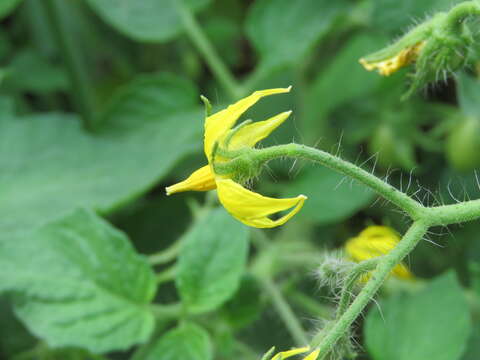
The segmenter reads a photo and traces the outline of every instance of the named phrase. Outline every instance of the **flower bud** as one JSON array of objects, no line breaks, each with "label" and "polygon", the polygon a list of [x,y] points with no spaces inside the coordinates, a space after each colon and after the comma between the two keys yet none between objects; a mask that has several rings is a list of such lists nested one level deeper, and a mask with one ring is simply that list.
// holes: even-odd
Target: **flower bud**
[{"label": "flower bud", "polygon": [[411,85],[404,97],[408,97],[429,82],[447,78],[448,74],[453,72],[465,65],[473,40],[471,33],[463,17],[459,17],[458,6],[447,13],[439,13],[414,28],[393,44],[381,50],[360,59],[360,63],[368,70],[377,70],[381,75],[388,76],[405,66],[414,64],[415,68]]}]

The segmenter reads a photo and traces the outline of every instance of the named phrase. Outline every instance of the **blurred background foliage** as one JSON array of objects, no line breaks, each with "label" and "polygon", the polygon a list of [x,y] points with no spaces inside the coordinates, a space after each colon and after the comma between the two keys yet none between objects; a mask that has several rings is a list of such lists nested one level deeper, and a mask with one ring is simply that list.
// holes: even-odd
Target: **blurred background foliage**
[{"label": "blurred background foliage", "polygon": [[[219,207],[214,193],[185,193],[166,198],[163,188],[178,181],[205,162],[202,152],[203,109],[198,95],[206,95],[217,110],[257,89],[293,86],[292,93],[264,99],[245,116],[259,121],[285,110],[293,110],[293,115],[264,145],[297,142],[322,148],[369,169],[425,204],[444,204],[479,197],[480,181],[475,169],[480,167],[480,112],[479,51],[472,52],[467,71],[439,81],[407,101],[399,101],[408,84],[408,69],[386,78],[364,70],[357,62],[360,57],[385,46],[418,21],[459,1],[445,0],[255,0],[186,0],[182,3],[166,0],[1,0],[0,5],[0,287],[0,355],[6,359],[107,359],[162,360],[257,359],[273,345],[285,350],[301,341],[282,316],[281,305],[290,304],[308,335],[332,316],[336,292],[318,285],[314,272],[320,261],[370,224],[388,225],[402,234],[408,225],[407,218],[369,190],[325,168],[293,161],[273,162],[255,184],[261,193],[272,196],[309,195],[302,211],[282,228],[263,231],[245,228]],[[475,360],[480,358],[480,223],[434,229],[407,260],[417,280],[409,283],[391,279],[352,334],[360,358],[376,360]],[[473,20],[469,25],[476,35],[479,25]]]}]

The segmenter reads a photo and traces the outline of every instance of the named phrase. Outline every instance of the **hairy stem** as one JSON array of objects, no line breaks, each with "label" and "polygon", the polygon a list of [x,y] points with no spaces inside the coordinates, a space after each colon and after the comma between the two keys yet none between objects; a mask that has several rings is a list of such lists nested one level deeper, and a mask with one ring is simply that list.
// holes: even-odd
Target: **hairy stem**
[{"label": "hairy stem", "polygon": [[408,213],[412,219],[417,220],[423,217],[425,208],[421,204],[370,173],[347,161],[341,159],[324,151],[313,148],[303,145],[291,143],[290,144],[274,146],[263,149],[256,150],[254,155],[257,160],[264,162],[270,161],[275,158],[284,157],[302,158],[319,163],[354,179],[364,184],[372,189],[382,196]]},{"label": "hairy stem", "polygon": [[214,75],[233,99],[235,100],[243,96],[243,91],[239,83],[238,83],[222,60],[196,20],[190,9],[184,4],[183,0],[175,0],[174,2],[188,36],[204,59],[207,64]]},{"label": "hairy stem", "polygon": [[323,359],[329,352],[335,344],[348,330],[352,324],[375,295],[378,290],[395,266],[402,261],[404,257],[408,255],[423,237],[427,231],[429,226],[428,222],[420,220],[413,223],[398,245],[389,253],[384,256],[379,262],[370,279],[344,313],[338,318],[329,332],[325,334],[321,331],[314,337],[311,343],[311,347],[318,347],[320,351],[319,359]]},{"label": "hairy stem", "polygon": [[78,46],[72,41],[70,32],[61,15],[58,0],[45,0],[44,4],[54,34],[66,65],[68,72],[74,96],[73,100],[79,111],[82,115],[84,125],[86,129],[93,130],[94,126],[94,100],[93,96],[94,92],[88,77],[84,60],[78,50]]},{"label": "hairy stem", "polygon": [[355,266],[347,277],[344,285],[342,289],[336,317],[338,319],[345,311],[350,303],[352,296],[353,288],[360,276],[364,275],[368,271],[373,270],[377,265],[382,258],[374,258],[372,259],[366,260],[360,263]]},{"label": "hairy stem", "polygon": [[459,25],[461,25],[466,18],[473,15],[478,16],[480,15],[480,4],[475,1],[466,1],[455,6],[448,12],[447,17],[447,22],[448,26],[452,29],[457,29]]}]

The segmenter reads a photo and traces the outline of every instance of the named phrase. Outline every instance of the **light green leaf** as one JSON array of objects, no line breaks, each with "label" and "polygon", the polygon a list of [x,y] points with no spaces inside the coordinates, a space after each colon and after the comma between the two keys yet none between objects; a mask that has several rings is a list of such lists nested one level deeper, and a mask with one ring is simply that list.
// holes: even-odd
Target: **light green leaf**
[{"label": "light green leaf", "polygon": [[480,97],[480,82],[474,78],[461,72],[457,78],[458,94],[458,101],[461,109],[466,116],[472,117],[480,121],[480,110],[478,104],[478,100]]},{"label": "light green leaf", "polygon": [[252,5],[246,21],[246,31],[249,38],[255,47],[261,58],[261,67],[272,68],[294,63],[302,59],[321,37],[325,35],[339,15],[349,3],[342,0],[335,1],[323,0],[299,0],[295,1],[275,0],[259,0]]},{"label": "light green leaf", "polygon": [[436,279],[420,292],[409,296],[404,294],[395,296],[380,303],[381,313],[375,306],[368,314],[365,326],[366,345],[369,352],[374,360],[423,360],[427,359],[446,360],[458,360],[463,353],[471,331],[469,309],[461,287],[458,283],[454,274],[450,272]]},{"label": "light green leaf", "polygon": [[136,253],[125,235],[89,211],[78,210],[64,218],[46,225],[34,232],[11,241],[0,242],[0,261],[2,268],[0,275],[0,291],[6,291],[11,294],[16,314],[26,325],[32,333],[43,339],[51,346],[78,346],[97,352],[127,349],[134,344],[146,341],[152,332],[154,325],[154,317],[148,306],[155,293],[155,277],[147,261]]},{"label": "light green leaf", "polygon": [[22,0],[1,0],[0,3],[0,19],[1,19],[7,16],[20,4]]},{"label": "light green leaf", "polygon": [[14,232],[25,231],[67,213],[78,206],[96,209],[103,213],[108,212],[146,191],[168,172],[179,159],[194,149],[201,149],[201,133],[203,114],[197,104],[196,91],[188,82],[166,74],[160,74],[138,79],[117,94],[105,114],[100,131],[92,135],[82,129],[79,119],[73,115],[57,114],[34,115],[18,118],[2,113],[0,119],[0,194],[0,239],[10,237]]},{"label": "light green leaf", "polygon": [[178,272],[176,284],[183,301],[190,312],[197,313],[213,310],[229,299],[237,290],[244,271],[248,250],[248,231],[247,227],[235,220],[223,209],[219,208],[204,215],[185,236],[184,243],[178,262]]},{"label": "light green leaf", "polygon": [[189,323],[185,323],[171,330],[164,335],[154,344],[150,348],[146,353],[134,358],[134,360],[209,360],[213,359],[213,352],[210,338],[207,332],[197,325]]},{"label": "light green leaf", "polygon": [[318,224],[327,224],[342,221],[353,215],[372,201],[374,197],[374,193],[364,186],[350,180],[339,174],[329,169],[322,166],[317,166],[303,170],[295,180],[290,181],[282,194],[286,197],[302,194],[309,196],[297,217],[316,222]]},{"label": "light green leaf", "polygon": [[[177,35],[181,33],[183,27],[179,16],[176,9],[175,2],[181,0],[149,0],[135,1],[113,0],[87,0],[92,9],[106,22],[120,32],[136,41],[149,42],[164,42],[173,38]],[[185,0],[186,4],[191,11],[196,11],[205,8],[210,2],[210,0]]]}]

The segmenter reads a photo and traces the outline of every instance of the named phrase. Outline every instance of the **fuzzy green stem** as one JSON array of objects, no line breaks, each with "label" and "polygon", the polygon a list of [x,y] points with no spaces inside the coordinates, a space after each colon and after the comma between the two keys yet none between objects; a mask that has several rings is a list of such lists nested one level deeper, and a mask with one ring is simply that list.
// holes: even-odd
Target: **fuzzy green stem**
[{"label": "fuzzy green stem", "polygon": [[340,316],[327,334],[325,334],[321,331],[312,339],[311,346],[320,349],[319,360],[323,359],[329,352],[335,344],[348,330],[355,320],[375,295],[378,290],[395,266],[403,260],[403,258],[409,254],[423,237],[429,228],[429,222],[420,220],[413,223],[402,239],[395,248],[381,259],[369,280],[345,312]]},{"label": "fuzzy green stem", "polygon": [[358,264],[352,269],[350,273],[347,277],[344,285],[342,289],[336,317],[338,319],[344,313],[351,301],[353,289],[359,277],[365,274],[365,272],[373,270],[378,264],[381,259],[380,257],[366,260]]},{"label": "fuzzy green stem", "polygon": [[186,33],[206,62],[214,75],[233,99],[235,100],[243,96],[243,91],[241,87],[222,60],[196,20],[190,9],[184,4],[183,0],[175,0],[174,2],[185,29]]},{"label": "fuzzy green stem", "polygon": [[431,226],[443,226],[475,220],[480,218],[480,199],[473,200],[450,205],[439,206],[426,209],[426,217],[430,222]]},{"label": "fuzzy green stem", "polygon": [[94,127],[94,92],[87,74],[86,66],[76,44],[72,41],[70,32],[61,16],[59,5],[57,0],[45,0],[43,3],[49,18],[50,23],[63,57],[66,64],[71,84],[73,91],[70,93],[74,94],[74,102],[82,116],[85,128],[92,131]]},{"label": "fuzzy green stem", "polygon": [[283,157],[301,158],[317,162],[332,169],[352,178],[369,187],[388,200],[408,213],[413,220],[422,219],[425,208],[419,203],[372,174],[347,161],[341,159],[324,151],[303,145],[291,143],[292,144],[281,145],[255,150],[255,159],[262,162],[267,162],[273,159]]},{"label": "fuzzy green stem", "polygon": [[308,339],[303,328],[292,310],[290,306],[283,296],[281,292],[273,281],[273,280],[267,277],[263,277],[259,280],[262,282],[262,288],[266,291],[276,310],[290,333],[296,344],[296,345],[301,347],[308,344]]},{"label": "fuzzy green stem", "polygon": [[447,26],[452,30],[458,29],[458,26],[462,24],[464,20],[470,16],[480,16],[480,4],[475,1],[467,1],[454,6],[448,13],[446,19]]}]

